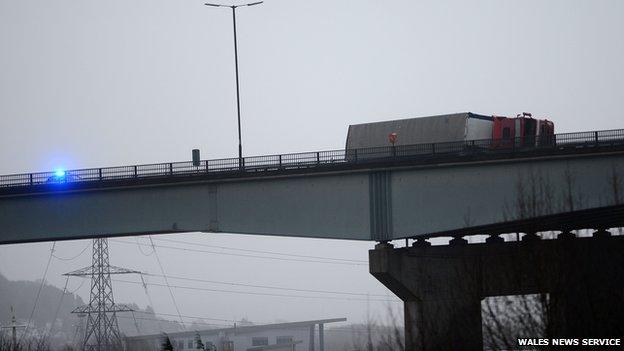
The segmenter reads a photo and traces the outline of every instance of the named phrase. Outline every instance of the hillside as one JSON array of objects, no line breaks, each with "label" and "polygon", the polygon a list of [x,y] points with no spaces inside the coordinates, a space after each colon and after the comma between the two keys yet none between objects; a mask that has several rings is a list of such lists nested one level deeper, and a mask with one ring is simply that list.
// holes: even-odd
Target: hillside
[{"label": "hillside", "polygon": [[[80,318],[75,314],[71,314],[71,310],[86,303],[81,297],[70,293],[62,294],[62,287],[58,287],[45,283],[42,289],[33,319],[33,324],[28,333],[32,335],[41,335],[50,329],[51,341],[53,345],[60,345],[79,341],[83,331],[84,318]],[[29,318],[41,281],[10,281],[0,273],[0,325],[5,326],[10,324],[11,318],[10,308],[13,306],[18,324],[25,324]],[[137,305],[129,303],[135,310],[136,320],[131,313],[119,313],[118,318],[120,330],[123,334],[129,335],[159,333],[163,330],[170,332],[183,330],[178,322],[168,321],[155,315],[150,307],[141,310]],[[51,325],[56,314],[56,319],[53,329]]]},{"label": "hillside", "polygon": [[[46,283],[42,288],[37,307],[35,311],[33,321],[36,329],[41,329],[47,327],[51,324],[55,314],[58,308],[58,313],[55,328],[56,331],[60,331],[71,332],[71,324],[68,317],[73,309],[78,306],[84,304],[83,300],[79,296],[67,293],[63,296],[62,289]],[[0,273],[0,324],[5,325],[10,324],[10,307],[13,306],[16,317],[22,324],[29,318],[41,281],[10,281]]]}]

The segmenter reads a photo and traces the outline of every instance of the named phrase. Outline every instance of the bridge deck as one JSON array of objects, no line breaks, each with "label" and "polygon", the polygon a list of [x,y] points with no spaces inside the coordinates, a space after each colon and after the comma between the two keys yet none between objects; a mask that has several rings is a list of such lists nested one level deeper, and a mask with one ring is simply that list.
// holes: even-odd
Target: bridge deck
[{"label": "bridge deck", "polygon": [[6,175],[0,175],[0,195],[63,191],[74,189],[84,189],[198,180],[269,176],[285,174],[311,173],[321,171],[331,171],[404,165],[435,164],[453,162],[472,162],[480,160],[511,159],[516,158],[600,152],[624,149],[624,129],[557,134],[547,139],[530,140],[534,146],[523,146],[529,142],[520,138],[513,140],[475,140],[455,142],[435,143],[342,150],[337,150],[258,156],[209,160],[201,160],[197,166],[190,162],[177,162],[72,170],[66,170],[61,177],[54,171]]},{"label": "bridge deck", "polygon": [[500,148],[501,141],[489,140],[305,153],[205,161],[196,166],[189,162],[65,171],[62,178],[51,172],[0,176],[0,244],[154,233],[190,232],[194,231],[381,241],[413,237],[454,236],[489,233],[617,227],[622,225],[624,177],[624,130],[560,134],[548,140],[535,140],[529,148],[526,140],[517,140]]}]

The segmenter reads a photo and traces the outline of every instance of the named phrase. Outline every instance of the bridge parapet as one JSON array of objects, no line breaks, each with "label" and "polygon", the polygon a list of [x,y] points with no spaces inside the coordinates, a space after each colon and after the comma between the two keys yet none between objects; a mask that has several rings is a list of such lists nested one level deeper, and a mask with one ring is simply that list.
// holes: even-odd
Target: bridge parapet
[{"label": "bridge parapet", "polygon": [[0,175],[0,195],[38,192],[63,191],[69,188],[94,188],[151,182],[187,181],[191,179],[220,179],[298,173],[303,171],[352,169],[366,167],[445,163],[454,162],[470,162],[478,160],[516,158],[601,152],[619,150],[624,150],[624,129],[567,133],[549,136],[530,146],[521,138],[503,143],[499,140],[488,139],[408,145],[308,152],[245,157],[241,159],[235,158],[179,162],[69,170],[60,170],[32,173]]}]

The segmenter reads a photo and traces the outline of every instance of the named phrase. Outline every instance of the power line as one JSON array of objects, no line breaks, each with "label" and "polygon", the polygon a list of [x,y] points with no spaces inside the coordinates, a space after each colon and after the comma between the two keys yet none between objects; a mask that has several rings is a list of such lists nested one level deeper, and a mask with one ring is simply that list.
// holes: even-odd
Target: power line
[{"label": "power line", "polygon": [[20,338],[19,342],[21,343],[22,338],[26,335],[31,322],[35,312],[40,296],[42,290],[45,283],[45,278],[46,280],[48,270],[50,266],[54,251],[56,243],[57,242],[53,242],[48,259],[44,272],[34,303],[27,323],[24,332]]},{"label": "power line", "polygon": [[136,318],[135,313],[134,311],[131,311],[132,318],[137,331],[137,334],[141,334],[140,332],[139,325]]},{"label": "power line", "polygon": [[[255,292],[241,291],[232,290],[214,289],[204,288],[166,284],[150,283],[145,283],[148,285],[182,289],[202,291],[219,292],[242,294],[250,295],[267,296],[278,297],[301,298],[309,299],[332,300],[359,301],[367,301],[367,299],[362,299],[342,297],[319,296],[297,295],[279,294]],[[402,301],[382,299],[371,299],[368,301],[383,302],[391,302],[398,303]],[[117,282],[133,284],[137,284],[141,285],[142,283],[138,282],[122,280],[114,280]]]},{"label": "power line", "polygon": [[198,243],[193,243],[189,242],[170,239],[159,239],[155,239],[153,240],[185,244],[195,246],[199,246],[229,250],[247,252],[268,254],[286,256],[293,257],[308,258],[330,260],[361,263],[369,263],[364,260],[358,260],[317,256],[294,254],[284,253],[280,252],[256,250],[248,249],[235,248],[223,246],[210,245]]},{"label": "power line", "polygon": [[151,237],[152,236],[148,236],[155,256],[160,269],[165,281],[166,285],[167,286],[175,308],[177,312],[183,327],[185,327],[184,321],[182,319],[177,303],[172,290],[170,286],[163,267],[160,260],[154,244]]},{"label": "power line", "polygon": [[[166,316],[173,316],[187,318],[193,318],[211,320],[228,322],[232,319],[214,318],[211,317],[193,316],[177,314],[172,314],[155,312],[133,311],[136,313],[150,314]],[[114,280],[117,282],[130,283],[139,285],[143,285],[145,289],[147,285],[161,286],[166,286],[166,285],[154,283],[146,283],[143,279],[141,283],[121,280]],[[146,275],[158,277],[162,277],[161,275],[145,274]],[[335,293],[339,294],[342,292],[332,292],[326,291],[323,293]],[[186,288],[174,285],[169,285],[171,287]],[[312,290],[300,290],[302,291],[315,292],[319,292]],[[168,276],[169,278],[178,279],[177,277],[172,276]],[[386,295],[374,295],[383,297]],[[151,297],[147,296],[151,301]],[[294,295],[293,295],[293,297],[299,297]],[[184,278],[178,278],[183,280]]]},{"label": "power line", "polygon": [[[366,264],[343,262],[332,262],[311,260],[301,259],[294,259],[274,257],[251,255],[243,254],[227,253],[221,252],[187,248],[175,247],[176,246],[157,245],[153,244],[148,246],[163,248],[186,251],[189,252],[196,252],[223,255],[256,258],[283,261],[307,262],[311,263],[334,264],[342,265],[361,266],[366,266]],[[127,241],[111,239],[114,242],[134,245],[136,244]],[[138,244],[141,245],[147,245],[145,244]]]},{"label": "power line", "polygon": [[[206,317],[198,316],[180,315],[183,317],[189,319],[199,319],[210,320],[226,322],[232,322],[232,320],[230,319],[223,319]],[[161,313],[141,311],[134,311],[137,313],[147,314],[151,314],[165,316],[171,316],[176,317],[179,315],[175,314]]]},{"label": "power line", "polygon": [[155,251],[153,251],[148,254],[146,254],[144,253],[142,248],[139,242],[139,237],[135,237],[136,242],[138,250],[145,256],[149,256],[155,253],[153,252]]},{"label": "power line", "polygon": [[84,284],[84,283],[86,280],[87,279],[83,279],[77,288],[70,292],[69,293],[69,294],[73,294],[77,292]]},{"label": "power line", "polygon": [[75,259],[81,256],[91,245],[90,243],[86,245],[80,253],[73,257],[69,258],[65,258],[59,257],[53,254],[53,257],[59,260],[64,261],[70,261]]},{"label": "power line", "polygon": [[51,324],[49,331],[45,334],[49,335],[53,333],[52,332],[56,323],[56,320],[58,316],[58,314],[62,305],[63,300],[66,293],[69,280],[69,276],[67,276],[66,279],[63,290],[62,290],[60,299],[58,304],[53,318]]},{"label": "power line", "polygon": [[[311,260],[301,259],[293,259],[274,257],[252,255],[229,253],[221,252],[187,248],[177,247],[173,246],[159,245],[155,245],[156,247],[172,249],[194,252],[209,253],[214,254],[234,256],[267,259],[284,261],[307,262],[315,263],[336,264],[348,265],[363,266],[368,264],[363,264],[344,262],[331,262]],[[119,240],[110,240],[121,243],[130,244],[130,242]],[[334,260],[333,258],[323,258],[325,259]],[[193,245],[187,242],[184,242],[186,244]],[[147,246],[147,244],[138,244],[141,245]],[[197,246],[206,246],[198,244]],[[268,251],[263,253],[269,253]],[[158,240],[163,240],[161,239],[155,239]]]},{"label": "power line", "polygon": [[[322,293],[331,294],[350,295],[359,296],[370,296],[387,297],[387,295],[379,294],[372,294],[351,292],[339,291],[323,290],[305,289],[295,288],[281,287],[266,285],[258,285],[241,283],[233,282],[228,282],[208,280],[168,275],[167,277],[172,279],[181,280],[200,282],[219,284],[225,285],[238,286],[258,288],[278,290],[292,291],[303,292]],[[145,275],[157,277],[164,277],[161,275],[151,274],[147,273],[142,273]]]},{"label": "power line", "polygon": [[52,321],[50,329],[47,334],[49,335],[52,334],[53,329],[61,307],[65,295],[71,295],[78,291],[83,285],[85,281],[86,280],[82,280],[82,281],[76,289],[70,292],[67,289],[70,276],[66,276],[66,282],[65,282],[63,290],[62,290],[60,299],[58,304],[53,318]]},{"label": "power line", "polygon": [[[155,318],[139,317],[135,317],[135,319],[140,320],[146,320],[162,322],[169,323],[178,323],[173,321]],[[230,324],[218,324],[201,322],[197,321],[193,321],[193,323],[204,325],[213,326],[218,326],[231,327],[234,325]],[[120,316],[117,318],[133,319],[132,317]]]},{"label": "power line", "polygon": [[[143,288],[146,295],[149,303],[154,312],[155,306],[151,297],[148,290],[147,285],[143,277],[145,275],[141,274],[138,276],[140,277]],[[158,324],[158,328],[162,330],[162,327],[159,322]]]}]

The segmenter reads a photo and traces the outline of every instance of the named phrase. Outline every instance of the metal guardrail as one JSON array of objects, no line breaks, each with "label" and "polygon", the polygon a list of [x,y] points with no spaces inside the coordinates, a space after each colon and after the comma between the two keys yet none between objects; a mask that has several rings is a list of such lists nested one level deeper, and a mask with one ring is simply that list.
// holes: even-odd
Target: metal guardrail
[{"label": "metal guardrail", "polygon": [[573,149],[618,146],[624,146],[624,129],[613,130],[565,133],[544,137],[505,139],[492,139],[380,147],[298,153],[245,157],[241,161],[237,158],[231,158],[200,161],[199,166],[193,165],[192,161],[114,167],[68,170],[61,175],[54,172],[45,172],[5,175],[0,176],[0,189],[64,183],[101,182],[137,179],[178,177],[203,175],[240,174],[323,167],[327,168],[338,165],[360,164],[401,160],[431,160],[439,156],[454,155],[458,156],[484,154],[524,154],[542,151],[554,152]]}]

